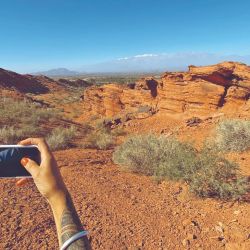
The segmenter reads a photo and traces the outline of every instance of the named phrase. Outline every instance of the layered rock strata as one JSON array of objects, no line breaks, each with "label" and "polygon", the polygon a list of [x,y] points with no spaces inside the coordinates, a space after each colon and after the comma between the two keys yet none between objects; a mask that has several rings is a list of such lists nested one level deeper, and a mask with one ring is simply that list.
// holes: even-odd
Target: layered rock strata
[{"label": "layered rock strata", "polygon": [[201,67],[190,66],[188,72],[168,72],[163,75],[160,80],[151,78],[144,78],[138,81],[134,84],[125,85],[109,84],[98,87],[94,86],[87,89],[84,94],[84,106],[87,111],[92,114],[97,114],[108,117],[111,117],[119,114],[140,112],[144,107],[148,107],[159,112],[164,112],[176,114],[208,114],[220,110],[227,112],[238,112],[242,110],[246,112],[249,110],[250,84],[250,67],[241,63],[229,62],[225,62],[216,65]]}]

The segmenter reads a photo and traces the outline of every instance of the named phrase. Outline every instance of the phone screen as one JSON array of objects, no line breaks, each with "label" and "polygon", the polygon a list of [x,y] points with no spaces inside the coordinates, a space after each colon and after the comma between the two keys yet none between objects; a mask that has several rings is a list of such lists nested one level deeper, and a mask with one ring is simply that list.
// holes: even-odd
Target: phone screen
[{"label": "phone screen", "polygon": [[30,176],[30,175],[26,169],[22,166],[20,162],[23,157],[27,157],[33,160],[39,164],[40,166],[41,159],[39,150],[34,146],[22,147],[14,146],[16,147],[10,146],[1,146],[0,149],[0,178],[13,177],[23,177]]}]

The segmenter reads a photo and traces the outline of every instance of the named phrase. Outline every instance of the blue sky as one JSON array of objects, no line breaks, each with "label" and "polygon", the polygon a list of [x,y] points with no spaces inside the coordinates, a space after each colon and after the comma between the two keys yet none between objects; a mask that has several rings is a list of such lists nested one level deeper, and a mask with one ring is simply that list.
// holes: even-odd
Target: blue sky
[{"label": "blue sky", "polygon": [[0,37],[0,67],[22,72],[31,72],[60,67],[66,67],[72,69],[79,69],[85,65],[94,64],[119,58],[151,53],[153,54],[170,53],[195,52],[246,55],[250,55],[250,0],[170,0],[57,0],[7,0],[1,2],[0,11],[0,22],[1,26]]}]

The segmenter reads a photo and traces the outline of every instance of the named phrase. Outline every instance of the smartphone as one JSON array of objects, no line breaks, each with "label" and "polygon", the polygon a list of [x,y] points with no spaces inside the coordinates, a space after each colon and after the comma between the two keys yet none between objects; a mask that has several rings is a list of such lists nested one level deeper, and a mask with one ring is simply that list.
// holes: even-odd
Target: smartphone
[{"label": "smartphone", "polygon": [[24,156],[33,160],[39,165],[40,165],[41,161],[40,151],[38,150],[37,146],[33,145],[26,146],[16,145],[0,145],[0,178],[8,178],[13,177],[11,178],[31,177],[31,176],[27,170],[22,166],[20,161]]}]

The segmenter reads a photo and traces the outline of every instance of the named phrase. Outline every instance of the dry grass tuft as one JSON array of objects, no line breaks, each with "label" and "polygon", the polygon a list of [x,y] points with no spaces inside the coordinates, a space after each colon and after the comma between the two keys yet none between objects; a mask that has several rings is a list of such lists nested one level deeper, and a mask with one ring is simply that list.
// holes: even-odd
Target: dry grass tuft
[{"label": "dry grass tuft", "polygon": [[250,121],[238,120],[239,119],[234,119],[232,120],[225,120],[219,123],[216,129],[216,134],[215,143],[220,150],[225,151],[240,151],[238,152],[244,151],[250,148]]},{"label": "dry grass tuft", "polygon": [[90,128],[89,132],[86,137],[86,141],[84,145],[82,146],[89,148],[95,148],[103,150],[110,149],[115,143],[115,139],[113,135],[112,134],[111,129],[105,126],[104,125],[102,121],[98,120],[97,121],[95,125],[95,126]]},{"label": "dry grass tuft", "polygon": [[6,98],[0,97],[0,123],[2,127],[0,131],[0,143],[9,144],[13,144],[17,143],[21,139],[27,137],[36,136],[40,136],[42,131],[42,124],[55,121],[58,117],[57,113],[53,110],[48,108],[44,108],[37,104],[24,100],[17,100],[10,98]]},{"label": "dry grass tuft", "polygon": [[51,149],[52,150],[60,150],[68,148],[71,146],[71,142],[73,138],[77,135],[77,129],[73,126],[72,126],[68,128],[59,127],[53,130],[49,136],[47,138],[47,142]]}]

